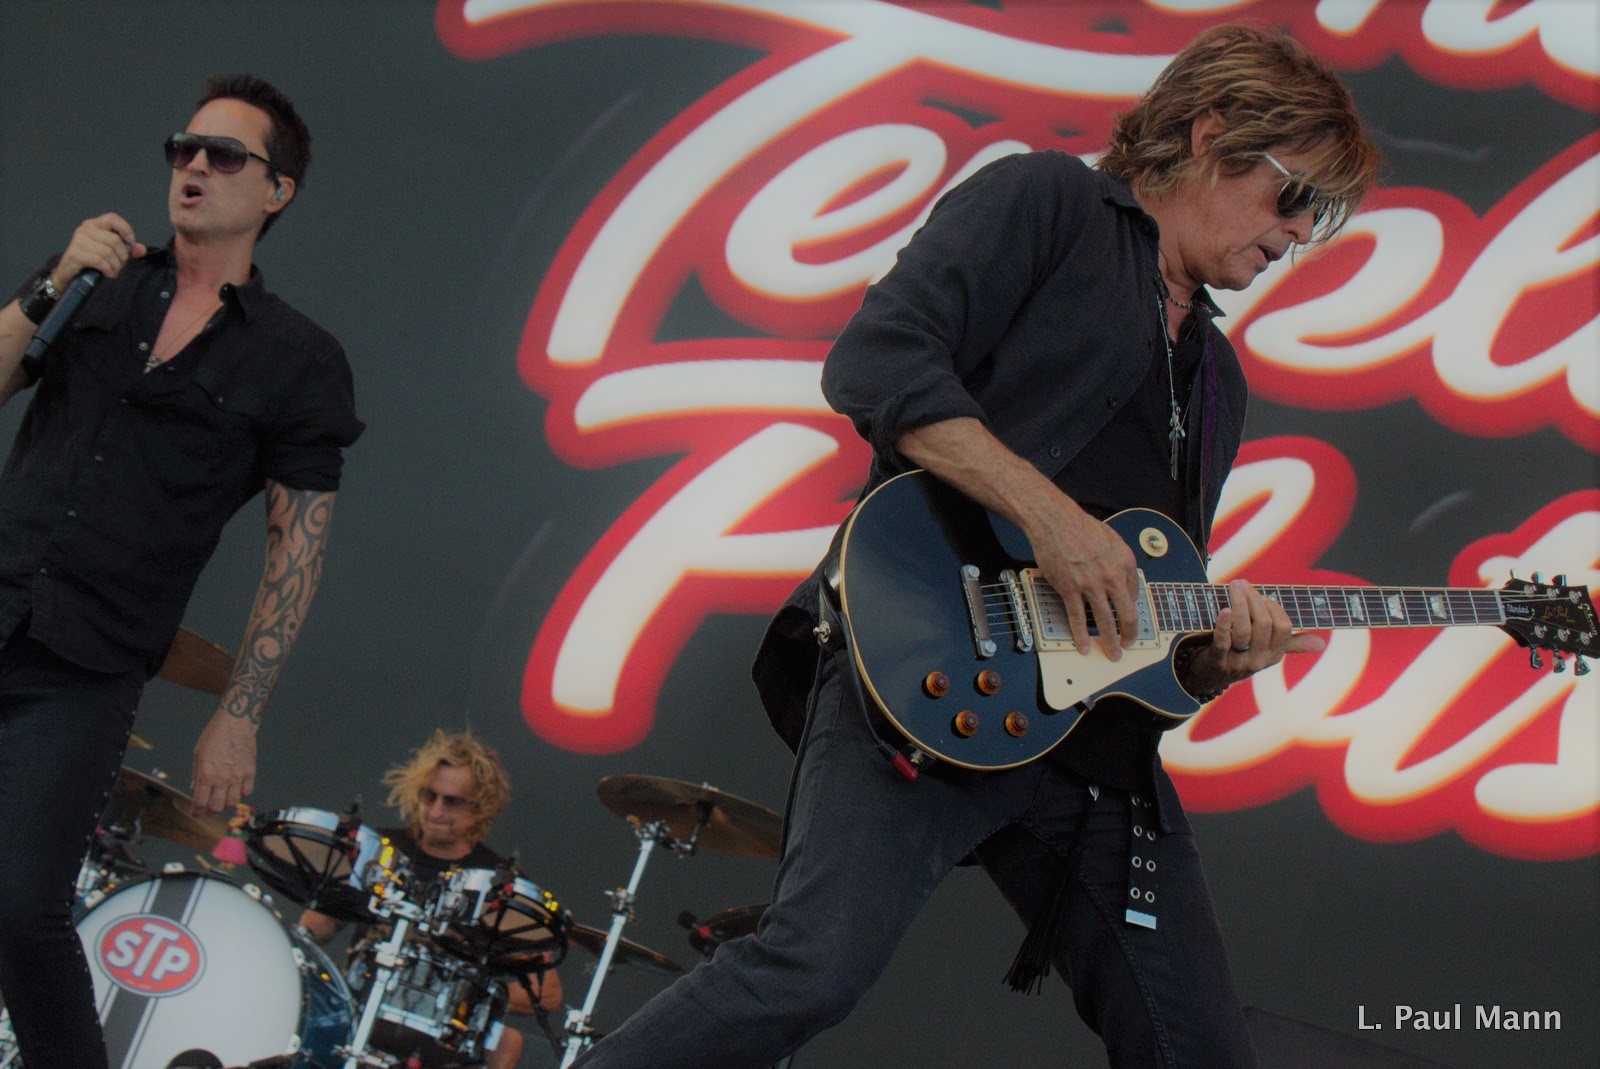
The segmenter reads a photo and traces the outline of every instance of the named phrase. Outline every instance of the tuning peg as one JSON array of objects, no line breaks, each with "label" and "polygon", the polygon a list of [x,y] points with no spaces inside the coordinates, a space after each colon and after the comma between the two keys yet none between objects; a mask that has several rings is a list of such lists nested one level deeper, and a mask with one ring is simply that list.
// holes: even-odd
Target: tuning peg
[{"label": "tuning peg", "polygon": [[1574,674],[1577,676],[1584,676],[1589,673],[1590,669],[1588,664],[1581,655],[1574,655]]},{"label": "tuning peg", "polygon": [[1535,670],[1544,668],[1544,662],[1539,650],[1536,648],[1530,650],[1529,664]]},{"label": "tuning peg", "polygon": [[1541,571],[1534,571],[1531,576],[1531,581],[1536,584],[1539,584],[1543,582],[1543,576]]},{"label": "tuning peg", "polygon": [[1553,673],[1558,674],[1564,673],[1566,669],[1565,661],[1560,654],[1552,654],[1553,667],[1552,667]]},{"label": "tuning peg", "polygon": [[1559,573],[1553,577],[1552,584],[1558,586],[1563,586],[1567,585],[1567,575],[1564,573]]}]

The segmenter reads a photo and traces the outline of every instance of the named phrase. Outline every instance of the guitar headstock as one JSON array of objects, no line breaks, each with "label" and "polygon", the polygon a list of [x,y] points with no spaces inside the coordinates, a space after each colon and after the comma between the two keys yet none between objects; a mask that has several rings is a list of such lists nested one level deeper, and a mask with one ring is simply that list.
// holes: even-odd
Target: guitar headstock
[{"label": "guitar headstock", "polygon": [[1555,672],[1564,670],[1563,655],[1573,655],[1576,674],[1586,674],[1589,669],[1584,657],[1600,657],[1600,623],[1586,587],[1566,585],[1564,575],[1556,575],[1552,584],[1543,583],[1538,572],[1529,581],[1514,578],[1501,589],[1501,599],[1506,617],[1503,627],[1520,645],[1531,649],[1530,663],[1536,668],[1543,667],[1540,650],[1552,653]]}]

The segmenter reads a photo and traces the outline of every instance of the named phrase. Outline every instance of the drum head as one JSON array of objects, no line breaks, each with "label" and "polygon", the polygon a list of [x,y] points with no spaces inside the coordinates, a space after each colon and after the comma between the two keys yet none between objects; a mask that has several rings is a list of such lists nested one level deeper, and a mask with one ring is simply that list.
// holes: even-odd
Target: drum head
[{"label": "drum head", "polygon": [[[350,1009],[342,983],[316,969],[302,969],[296,943],[272,909],[227,880],[205,874],[179,872],[141,879],[118,888],[80,918],[77,927],[90,968],[111,1065],[123,1069],[163,1069],[176,1054],[195,1049],[211,1051],[224,1065],[240,1065],[274,1055],[314,1049],[318,1032],[348,1028]],[[330,1009],[334,1020],[317,1026],[307,1014]]]},{"label": "drum head", "polygon": [[[552,967],[564,957],[566,948],[566,921],[553,895],[528,880],[518,877],[499,883],[475,899],[474,915],[467,921],[449,926],[439,939],[447,948],[494,971],[524,973],[536,967]],[[468,886],[478,886],[471,877],[482,870],[464,870]]]},{"label": "drum head", "polygon": [[378,832],[362,824],[342,819],[338,813],[305,807],[298,807],[270,813],[256,822],[246,843],[251,866],[274,891],[301,905],[340,920],[362,922],[372,919],[368,906],[371,897],[370,868],[381,859],[384,843]]}]

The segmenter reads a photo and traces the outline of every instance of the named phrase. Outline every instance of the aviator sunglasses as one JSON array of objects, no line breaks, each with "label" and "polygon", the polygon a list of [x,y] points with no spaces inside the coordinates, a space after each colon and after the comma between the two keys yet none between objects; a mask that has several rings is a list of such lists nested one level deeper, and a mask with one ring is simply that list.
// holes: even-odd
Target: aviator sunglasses
[{"label": "aviator sunglasses", "polygon": [[1305,178],[1292,173],[1269,153],[1261,152],[1262,156],[1283,175],[1285,182],[1279,189],[1276,205],[1277,212],[1283,219],[1291,219],[1308,212],[1312,212],[1314,224],[1321,224],[1328,206],[1325,200]]},{"label": "aviator sunglasses", "polygon": [[230,174],[239,172],[251,158],[259,160],[267,167],[270,176],[276,176],[278,168],[268,159],[248,150],[242,142],[231,137],[200,135],[189,133],[175,133],[164,142],[165,157],[170,167],[179,168],[188,166],[202,149],[206,151],[209,162],[219,173]]}]

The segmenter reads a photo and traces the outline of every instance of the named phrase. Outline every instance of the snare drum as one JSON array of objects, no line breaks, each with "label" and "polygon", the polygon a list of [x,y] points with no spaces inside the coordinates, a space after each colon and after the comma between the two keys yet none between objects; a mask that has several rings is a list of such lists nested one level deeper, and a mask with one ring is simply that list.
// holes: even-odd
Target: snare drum
[{"label": "snare drum", "polygon": [[259,892],[208,874],[179,871],[140,879],[116,888],[78,920],[77,928],[89,962],[111,1065],[123,1069],[162,1069],[179,1053],[196,1049],[210,1051],[225,1065],[242,1065],[272,1056],[293,1055],[287,1067],[333,1066],[335,1047],[348,1038],[353,1013],[347,986],[325,954],[299,932],[287,927]]},{"label": "snare drum", "polygon": [[265,814],[253,821],[246,846],[252,867],[270,887],[294,902],[342,921],[369,921],[374,919],[369,905],[373,892],[409,867],[407,859],[376,829],[329,811],[307,807],[293,807]]},{"label": "snare drum", "polygon": [[434,939],[450,952],[499,972],[526,973],[536,968],[551,968],[564,958],[570,917],[562,912],[556,898],[536,884],[505,869],[471,868],[451,870],[444,878],[440,906],[449,923]]}]

